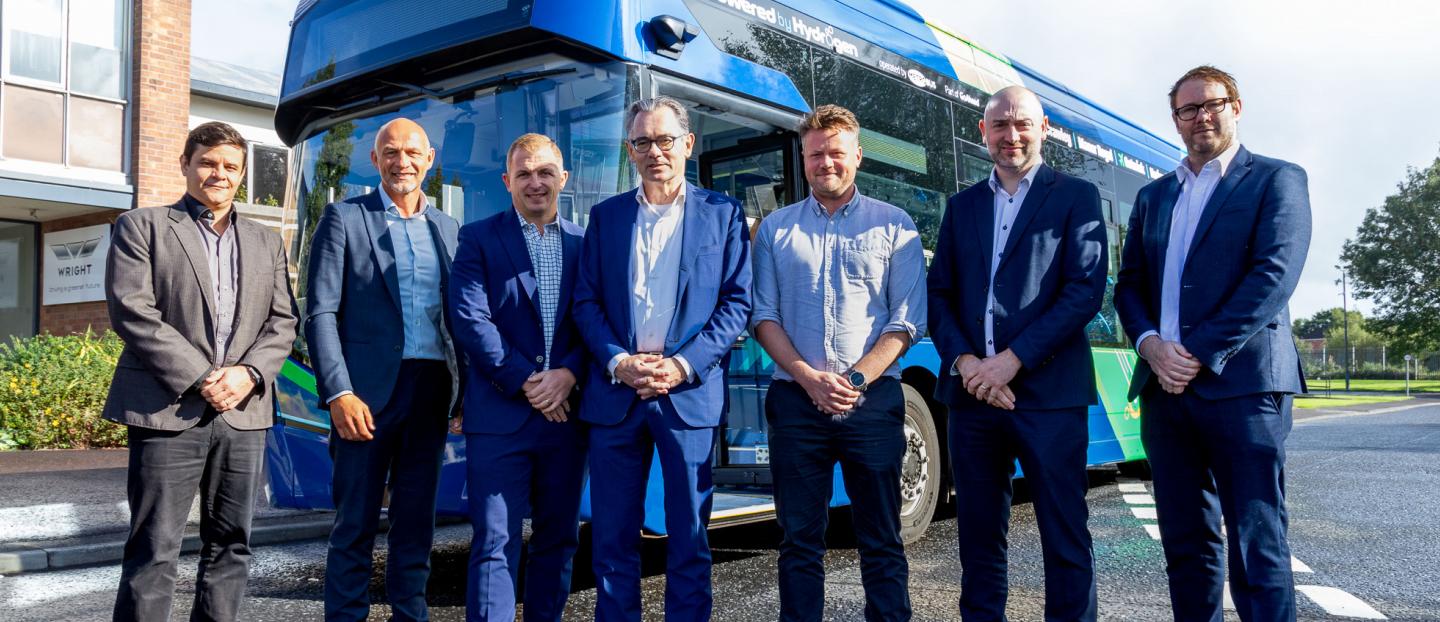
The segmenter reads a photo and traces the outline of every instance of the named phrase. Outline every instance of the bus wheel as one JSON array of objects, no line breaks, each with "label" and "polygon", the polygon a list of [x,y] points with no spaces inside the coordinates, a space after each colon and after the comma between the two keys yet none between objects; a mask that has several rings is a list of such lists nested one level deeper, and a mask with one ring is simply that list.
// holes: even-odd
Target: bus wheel
[{"label": "bus wheel", "polygon": [[902,385],[905,401],[904,431],[906,443],[901,472],[901,503],[900,514],[902,539],[908,544],[918,541],[929,526],[939,498],[942,481],[941,471],[943,460],[940,454],[942,450],[933,418],[925,401],[917,391],[908,385]]}]

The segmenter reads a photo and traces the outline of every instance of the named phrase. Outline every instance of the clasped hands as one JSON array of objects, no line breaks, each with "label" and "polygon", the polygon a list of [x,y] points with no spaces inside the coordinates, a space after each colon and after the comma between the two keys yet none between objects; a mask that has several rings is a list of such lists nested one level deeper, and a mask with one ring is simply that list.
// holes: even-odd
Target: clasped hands
[{"label": "clasped hands", "polygon": [[1181,394],[1202,369],[1202,363],[1178,342],[1165,340],[1157,336],[1144,338],[1138,348],[1140,356],[1146,360],[1155,374],[1163,390],[1172,394]]},{"label": "clasped hands", "polygon": [[201,382],[200,394],[217,412],[225,412],[234,408],[254,391],[255,384],[247,367],[242,365],[218,368],[208,374]]},{"label": "clasped hands", "polygon": [[846,377],[840,374],[816,370],[802,363],[803,367],[800,373],[796,375],[796,382],[804,389],[816,408],[826,414],[833,416],[843,415],[854,409],[858,404],[863,394],[853,386]]},{"label": "clasped hands", "polygon": [[576,383],[576,378],[568,368],[560,367],[553,369],[537,372],[529,377],[522,386],[524,393],[532,408],[540,412],[549,422],[566,422],[571,408],[569,397]]},{"label": "clasped hands", "polygon": [[957,360],[956,365],[967,392],[977,399],[994,407],[1006,410],[1015,410],[1015,395],[1008,385],[1023,366],[1012,350],[1007,349],[999,354],[982,359],[971,354],[963,354]]},{"label": "clasped hands", "polygon": [[628,356],[620,361],[616,366],[613,373],[617,379],[636,390],[638,396],[643,399],[651,399],[659,395],[663,395],[686,380],[686,373],[677,360],[656,354],[645,353]]}]

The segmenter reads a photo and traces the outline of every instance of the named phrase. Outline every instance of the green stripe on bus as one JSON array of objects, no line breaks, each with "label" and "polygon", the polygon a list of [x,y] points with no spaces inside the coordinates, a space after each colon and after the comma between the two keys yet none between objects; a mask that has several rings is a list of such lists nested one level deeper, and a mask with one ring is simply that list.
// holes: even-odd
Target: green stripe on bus
[{"label": "green stripe on bus", "polygon": [[1098,389],[1115,437],[1119,442],[1126,460],[1136,460],[1144,458],[1145,454],[1140,435],[1140,411],[1138,402],[1127,401],[1130,380],[1134,370],[1136,357],[1135,353],[1129,349],[1111,348],[1093,348],[1093,354]]},{"label": "green stripe on bus", "polygon": [[307,371],[287,358],[284,364],[281,371],[281,375],[285,378],[293,382],[303,390],[313,395],[317,392],[315,376]]}]

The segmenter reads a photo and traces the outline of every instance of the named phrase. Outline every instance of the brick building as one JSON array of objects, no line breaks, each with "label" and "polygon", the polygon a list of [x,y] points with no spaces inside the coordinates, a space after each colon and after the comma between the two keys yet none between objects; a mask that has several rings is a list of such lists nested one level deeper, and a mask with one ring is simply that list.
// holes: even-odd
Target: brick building
[{"label": "brick building", "polygon": [[289,154],[272,131],[272,120],[280,76],[192,57],[190,0],[0,0],[0,341],[41,332],[64,333],[109,328],[101,284],[110,225],[124,209],[173,203],[185,191],[178,160],[188,128],[208,120],[228,121],[254,142],[240,211],[278,227]]}]

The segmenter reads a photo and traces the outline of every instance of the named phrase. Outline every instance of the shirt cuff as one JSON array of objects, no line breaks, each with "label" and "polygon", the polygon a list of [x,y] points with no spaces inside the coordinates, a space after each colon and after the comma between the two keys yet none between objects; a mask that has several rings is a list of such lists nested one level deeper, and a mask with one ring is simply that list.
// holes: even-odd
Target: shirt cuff
[{"label": "shirt cuff", "polygon": [[959,367],[960,357],[956,357],[952,363],[949,370],[949,375],[954,376],[960,376],[961,372]]},{"label": "shirt cuff", "polygon": [[758,310],[752,313],[750,324],[750,328],[753,330],[759,326],[763,321],[770,321],[783,326],[780,314],[772,310]]},{"label": "shirt cuff", "polygon": [[910,322],[902,320],[896,320],[888,323],[881,329],[881,334],[892,332],[906,332],[912,345],[917,341],[916,336],[919,328],[914,324]]},{"label": "shirt cuff", "polygon": [[1159,334],[1158,331],[1151,330],[1142,334],[1135,342],[1135,350],[1138,355],[1140,351],[1140,347],[1146,339],[1153,336],[1158,338]]},{"label": "shirt cuff", "polygon": [[622,352],[614,356],[607,364],[607,370],[611,378],[611,383],[616,384],[620,382],[618,378],[615,375],[615,371],[619,363],[630,356],[630,354]]},{"label": "shirt cuff", "polygon": [[679,354],[677,354],[672,357],[681,367],[685,374],[687,382],[694,382],[696,378],[693,368],[686,358]]},{"label": "shirt cuff", "polygon": [[337,393],[327,399],[325,403],[327,406],[335,400],[342,396],[348,395],[352,395],[355,393],[350,390],[346,390]]}]

